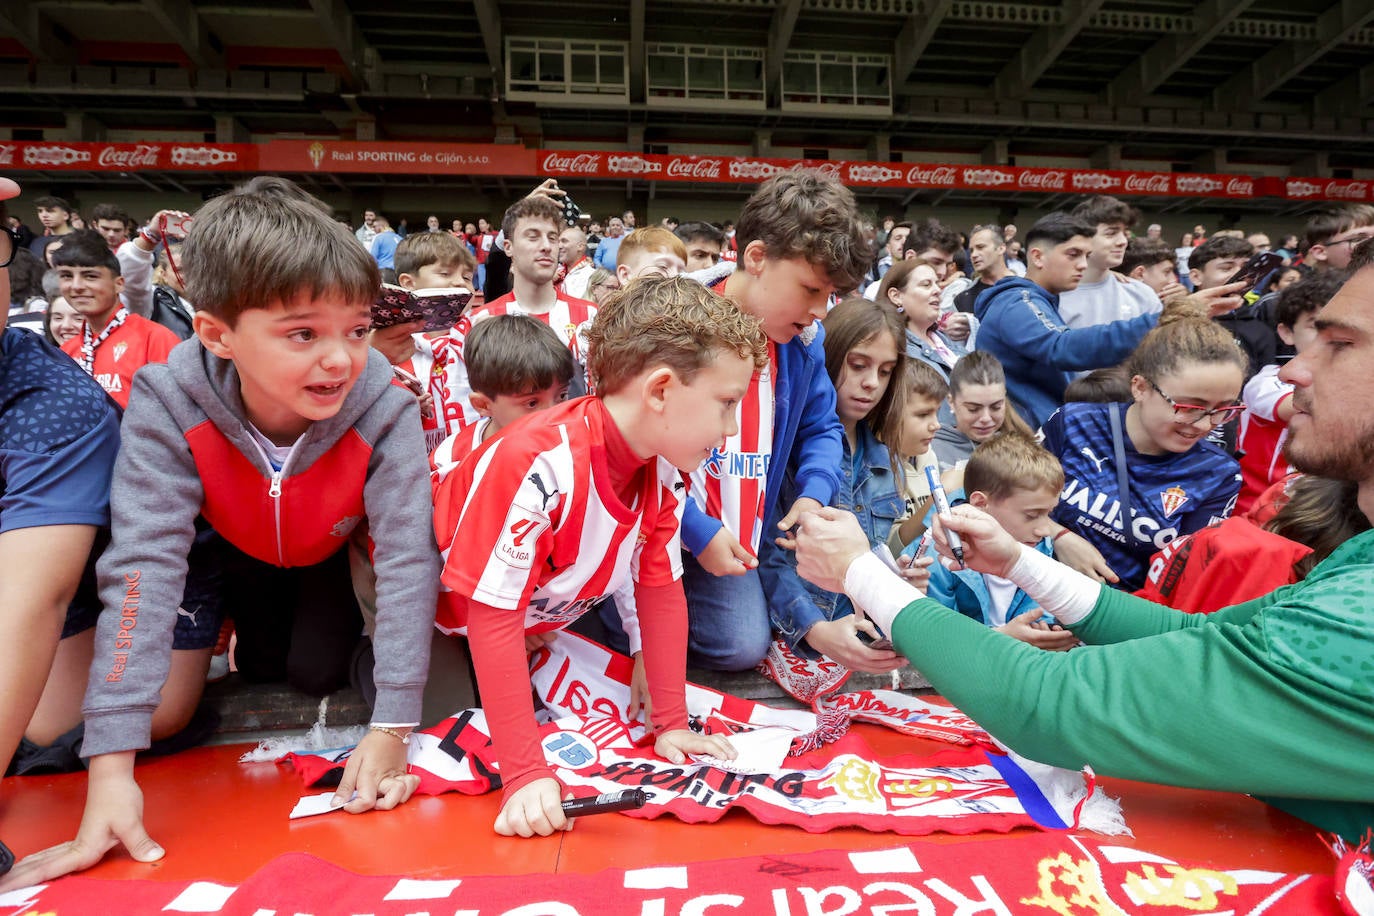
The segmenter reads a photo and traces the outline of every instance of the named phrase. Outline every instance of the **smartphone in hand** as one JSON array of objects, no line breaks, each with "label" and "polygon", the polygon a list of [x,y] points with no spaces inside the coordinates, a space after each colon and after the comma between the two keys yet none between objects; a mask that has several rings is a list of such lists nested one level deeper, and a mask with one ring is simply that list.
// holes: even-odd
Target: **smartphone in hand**
[{"label": "smartphone in hand", "polygon": [[1232,284],[1243,280],[1247,282],[1247,288],[1252,289],[1274,270],[1283,264],[1283,257],[1273,252],[1259,252],[1250,257],[1240,269],[1226,281],[1226,284]]}]

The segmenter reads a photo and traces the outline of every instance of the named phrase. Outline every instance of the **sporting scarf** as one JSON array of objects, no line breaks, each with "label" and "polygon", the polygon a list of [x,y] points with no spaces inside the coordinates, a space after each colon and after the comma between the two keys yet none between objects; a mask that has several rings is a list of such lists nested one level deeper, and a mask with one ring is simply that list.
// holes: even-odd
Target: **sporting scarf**
[{"label": "sporting scarf", "polygon": [[[703,758],[679,766],[655,756],[643,723],[626,717],[631,660],[572,634],[562,633],[556,641],[532,656],[532,682],[547,711],[540,735],[545,756],[558,778],[578,797],[640,787],[650,793],[649,805],[628,815],[650,819],[667,814],[690,823],[715,821],[736,806],[765,823],[784,823],[818,833],[846,825],[902,834],[1001,832],[1027,826],[1060,830],[1078,826],[1080,810],[1088,798],[1111,807],[1080,774],[1049,768],[978,746],[952,748],[924,758],[911,755],[880,758],[857,735],[843,735],[850,717],[841,703],[825,715],[810,711],[777,709],[688,684],[687,703],[691,727],[706,734],[728,734],[741,756],[729,764]],[[421,777],[419,792],[481,794],[501,787],[498,765],[482,710],[468,710],[415,734],[408,747],[409,771]],[[351,748],[324,754],[287,754],[308,787],[336,786]],[[931,729],[971,743],[981,731],[950,706],[936,706],[914,699],[914,719],[939,718],[942,724]],[[898,705],[868,711],[897,721],[909,717]],[[874,706],[873,700],[846,700],[853,707]]]},{"label": "sporting scarf", "polygon": [[81,355],[80,363],[84,371],[90,375],[94,375],[94,359],[96,349],[116,330],[125,322],[129,315],[127,307],[121,306],[98,336],[92,336],[89,320],[83,323]]},{"label": "sporting scarf", "polygon": [[3,896],[4,913],[107,913],[115,900],[121,913],[215,913],[233,916],[264,914],[374,914],[380,916],[457,913],[466,916],[643,916],[647,914],[765,914],[772,916],[837,916],[858,913],[940,916],[1067,914],[1178,916],[1299,913],[1308,916],[1363,916],[1371,911],[1351,908],[1347,889],[1339,901],[1332,875],[1295,874],[1185,862],[1097,839],[1059,834],[1032,834],[975,843],[910,845],[870,850],[778,854],[585,874],[435,877],[427,867],[423,878],[360,875],[304,853],[288,853],[269,862],[240,885],[200,882],[113,881],[77,876]]}]

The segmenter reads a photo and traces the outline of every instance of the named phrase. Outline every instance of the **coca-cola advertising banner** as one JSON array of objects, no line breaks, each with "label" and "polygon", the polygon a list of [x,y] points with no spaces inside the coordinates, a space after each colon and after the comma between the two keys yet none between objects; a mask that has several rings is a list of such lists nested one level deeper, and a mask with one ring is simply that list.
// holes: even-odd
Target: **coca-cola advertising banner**
[{"label": "coca-cola advertising banner", "polygon": [[532,176],[536,174],[536,152],[517,145],[374,142],[312,140],[270,141],[260,147],[259,166],[263,171],[276,172],[374,173]]},{"label": "coca-cola advertising banner", "polygon": [[1374,181],[1366,179],[1336,179],[1312,177],[1291,177],[1287,178],[1261,178],[1261,195],[1269,197],[1280,197],[1295,200],[1358,202],[1374,202]]},{"label": "coca-cola advertising banner", "polygon": [[175,171],[188,170],[257,171],[259,146],[252,144],[166,143],[118,143],[13,141],[0,143],[0,170],[91,171]]},{"label": "coca-cola advertising banner", "polygon": [[849,186],[906,189],[990,190],[1011,193],[1067,193],[1244,199],[1259,198],[1348,202],[1374,202],[1374,180],[1303,177],[1276,178],[1239,175],[978,165],[817,160],[730,156],[670,155],[607,151],[531,150],[517,145],[309,140],[275,140],[259,144],[184,143],[180,142],[110,143],[51,141],[0,141],[0,171],[185,171],[371,173],[652,180],[657,181],[755,184],[782,171],[811,167],[831,174]]},{"label": "coca-cola advertising banner", "polygon": [[811,167],[832,174],[848,185],[864,187],[994,190],[1011,192],[1074,193],[1243,198],[1258,197],[1256,179],[1246,176],[1098,170],[1030,168],[1010,166],[961,165],[669,155],[608,152],[540,150],[540,174],[553,177],[640,178],[651,180],[756,183],[782,171]]}]

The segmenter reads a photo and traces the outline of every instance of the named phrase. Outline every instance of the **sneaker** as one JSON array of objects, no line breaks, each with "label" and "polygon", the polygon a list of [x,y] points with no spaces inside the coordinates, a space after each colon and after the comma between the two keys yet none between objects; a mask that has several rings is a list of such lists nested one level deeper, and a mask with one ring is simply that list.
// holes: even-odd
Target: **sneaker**
[{"label": "sneaker", "polygon": [[206,683],[217,683],[226,679],[230,673],[230,664],[228,650],[212,656],[206,676]]}]

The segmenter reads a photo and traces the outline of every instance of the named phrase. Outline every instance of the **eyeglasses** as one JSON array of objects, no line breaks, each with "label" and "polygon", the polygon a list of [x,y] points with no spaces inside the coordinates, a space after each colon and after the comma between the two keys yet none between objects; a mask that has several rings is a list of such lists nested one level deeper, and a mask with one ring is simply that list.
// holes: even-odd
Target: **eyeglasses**
[{"label": "eyeglasses", "polygon": [[20,245],[20,238],[17,232],[5,226],[0,226],[0,268],[8,267],[13,260]]},{"label": "eyeglasses", "polygon": [[1149,380],[1150,386],[1172,407],[1175,419],[1188,424],[1194,424],[1205,418],[1211,427],[1223,425],[1240,414],[1246,408],[1243,403],[1214,408],[1210,408],[1200,405],[1177,402],[1161,390],[1153,380]]},{"label": "eyeglasses", "polygon": [[1343,239],[1334,239],[1325,243],[1324,247],[1328,248],[1343,244],[1349,244],[1353,247],[1358,245],[1371,238],[1374,238],[1374,232],[1357,234]]}]

